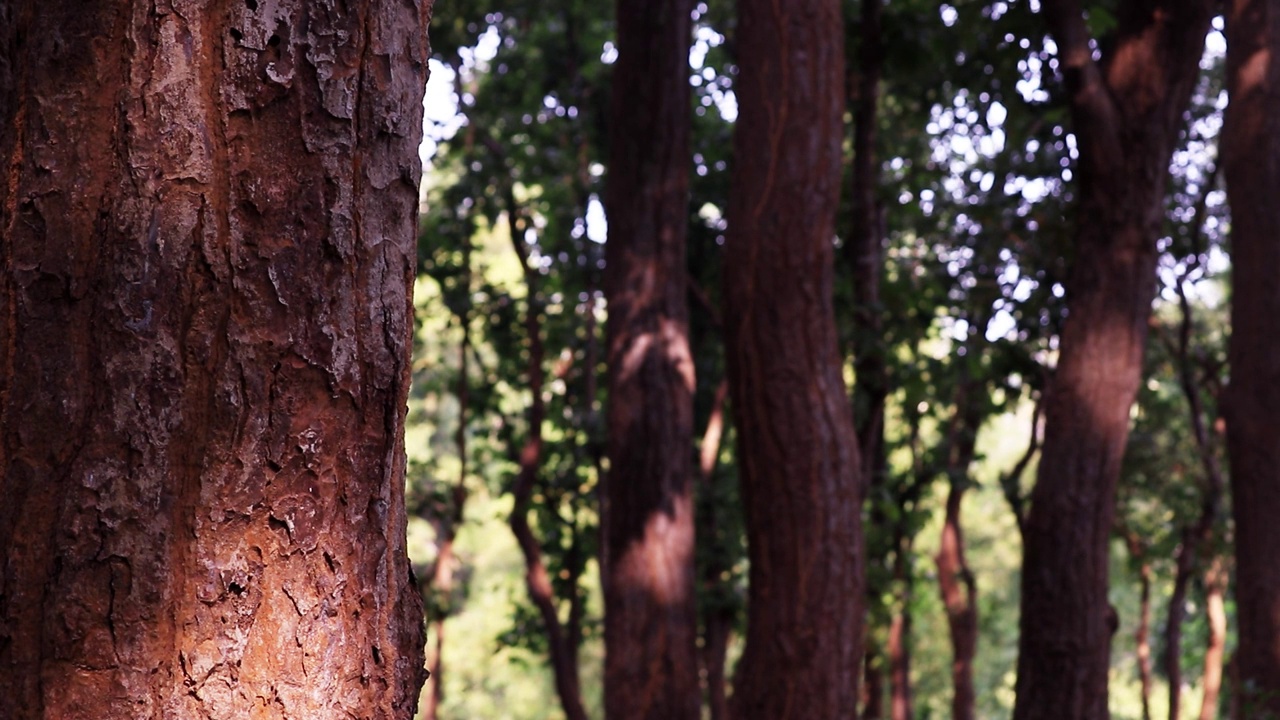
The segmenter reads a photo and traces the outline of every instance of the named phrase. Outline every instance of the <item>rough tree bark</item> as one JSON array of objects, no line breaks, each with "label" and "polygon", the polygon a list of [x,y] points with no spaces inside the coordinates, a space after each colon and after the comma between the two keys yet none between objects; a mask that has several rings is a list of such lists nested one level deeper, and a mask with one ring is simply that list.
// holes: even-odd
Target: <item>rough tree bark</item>
[{"label": "rough tree bark", "polygon": [[1236,613],[1239,642],[1236,654],[1243,713],[1247,717],[1280,716],[1280,566],[1273,557],[1280,542],[1280,445],[1274,431],[1280,424],[1280,339],[1273,322],[1280,309],[1280,296],[1275,281],[1280,265],[1280,209],[1275,200],[1280,187],[1280,82],[1280,4],[1269,0],[1231,0],[1227,10],[1229,108],[1226,113],[1222,139],[1223,166],[1232,214],[1232,331],[1229,343],[1231,377],[1225,400],[1236,550]]},{"label": "rough tree bark", "polygon": [[685,263],[691,118],[688,51],[691,40],[691,4],[689,0],[617,0],[617,60],[614,66],[610,161],[606,200],[609,224],[604,287],[608,303],[608,416],[610,469],[603,502],[605,626],[605,714],[608,719],[695,720],[700,716],[694,540],[693,395],[695,378],[688,338]]},{"label": "rough tree bark", "polygon": [[860,461],[841,368],[832,303],[834,222],[839,199],[843,98],[843,25],[839,0],[739,0],[738,46],[743,49],[737,83],[739,109],[734,142],[734,166],[725,254],[725,329],[750,560],[747,636],[730,707],[736,720],[767,718],[849,718],[857,716],[857,678],[862,655],[863,568],[860,553]]},{"label": "rough tree bark", "polygon": [[1057,44],[1079,150],[1074,264],[1067,285],[1070,314],[1063,329],[1060,358],[1046,400],[1046,436],[1026,526],[1015,720],[1099,719],[1108,717],[1107,682],[1114,615],[1107,602],[1108,550],[1120,464],[1128,433],[1130,409],[1138,387],[1151,304],[1167,167],[1194,86],[1212,4],[1209,0],[1128,0],[1117,11],[1117,28],[1097,61],[1078,0],[1047,0],[1043,9]]},{"label": "rough tree bark", "polygon": [[24,0],[0,4],[0,235],[0,558],[0,718],[411,718],[423,675],[423,611],[405,554],[403,422],[408,388],[416,202],[430,2],[238,3]]}]

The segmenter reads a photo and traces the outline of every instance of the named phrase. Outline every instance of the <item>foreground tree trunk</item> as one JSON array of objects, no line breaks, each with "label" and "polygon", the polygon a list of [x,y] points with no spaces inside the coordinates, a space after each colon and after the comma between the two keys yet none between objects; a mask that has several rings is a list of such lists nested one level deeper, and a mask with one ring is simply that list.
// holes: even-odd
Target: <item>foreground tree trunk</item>
[{"label": "foreground tree trunk", "polygon": [[1280,424],[1280,336],[1275,333],[1274,319],[1280,310],[1280,295],[1275,282],[1280,263],[1280,208],[1275,201],[1280,188],[1280,142],[1275,128],[1280,101],[1280,4],[1272,0],[1231,0],[1227,14],[1229,106],[1223,132],[1223,161],[1229,201],[1232,209],[1232,330],[1229,346],[1231,377],[1225,401],[1236,549],[1236,612],[1239,642],[1236,653],[1242,708],[1245,717],[1280,716],[1280,566],[1274,559],[1280,541],[1280,445],[1276,441],[1276,429]]},{"label": "foreground tree trunk", "polygon": [[834,224],[839,196],[843,99],[843,25],[839,0],[739,0],[738,46],[742,49],[737,85],[740,112],[735,129],[735,170],[729,208],[725,258],[725,331],[750,558],[747,638],[734,685],[731,713],[736,720],[788,718],[853,718],[857,712],[857,676],[862,658],[863,569],[860,554],[860,463],[838,350],[832,301]]},{"label": "foreground tree trunk", "polygon": [[1117,12],[1118,25],[1101,60],[1096,62],[1081,7],[1076,0],[1048,0],[1043,7],[1057,44],[1079,146],[1075,260],[1067,286],[1070,315],[1063,330],[1060,359],[1046,399],[1046,421],[1043,454],[1026,524],[1015,720],[1099,719],[1108,717],[1107,682],[1114,615],[1107,602],[1108,552],[1120,464],[1128,433],[1130,409],[1139,383],[1152,297],[1167,167],[1196,78],[1211,8],[1209,0],[1128,0]]},{"label": "foreground tree trunk", "polygon": [[423,610],[405,554],[403,423],[408,388],[416,201],[430,3],[368,0],[329,10],[295,0],[258,3],[5,2],[0,11],[0,244],[0,557],[0,718],[32,718],[412,718],[423,678]]},{"label": "foreground tree trunk", "polygon": [[610,162],[606,204],[609,222],[605,277],[608,306],[609,449],[610,465],[603,503],[605,626],[605,709],[607,719],[695,720],[700,717],[695,579],[692,454],[694,369],[689,347],[685,265],[691,113],[688,56],[691,34],[691,3],[687,0],[618,0],[618,58],[614,67]]}]

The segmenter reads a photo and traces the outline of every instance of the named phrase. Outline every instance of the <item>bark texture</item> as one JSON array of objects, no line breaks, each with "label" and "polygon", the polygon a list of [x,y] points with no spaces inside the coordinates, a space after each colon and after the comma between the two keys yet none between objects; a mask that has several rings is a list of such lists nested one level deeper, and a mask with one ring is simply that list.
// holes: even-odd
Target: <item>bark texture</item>
[{"label": "bark texture", "polygon": [[688,340],[685,264],[691,112],[688,62],[692,7],[689,0],[619,0],[617,4],[618,58],[614,66],[610,164],[606,201],[610,236],[606,248],[605,290],[608,303],[608,416],[610,469],[603,506],[605,625],[605,714],[608,719],[695,720],[700,717],[695,579],[693,429],[694,368]]},{"label": "bark texture", "polygon": [[1280,338],[1273,323],[1280,306],[1276,280],[1280,267],[1280,208],[1276,201],[1280,180],[1280,3],[1268,0],[1232,0],[1227,12],[1229,108],[1226,112],[1222,144],[1224,170],[1232,216],[1231,242],[1233,275],[1232,330],[1229,345],[1231,376],[1225,403],[1236,548],[1236,614],[1239,642],[1236,654],[1243,716],[1248,717],[1280,717],[1280,564],[1274,560],[1280,540],[1280,444],[1276,440],[1276,428],[1280,426]]},{"label": "bark texture", "polygon": [[430,2],[161,2],[24,0],[0,4],[0,314],[0,717],[8,719],[411,718],[423,676],[423,611],[405,555],[403,422],[408,388],[416,202]]},{"label": "bark texture", "polygon": [[1117,10],[1117,27],[1100,60],[1095,60],[1081,7],[1076,0],[1049,0],[1043,8],[1057,44],[1079,146],[1075,257],[1067,288],[1070,315],[1064,326],[1059,362],[1046,399],[1043,455],[1024,530],[1025,546],[1015,720],[1099,719],[1108,717],[1107,690],[1110,644],[1115,619],[1107,600],[1108,550],[1120,464],[1129,429],[1129,413],[1141,376],[1143,354],[1154,287],[1157,250],[1168,164],[1198,71],[1211,5],[1208,0],[1128,0]]},{"label": "bark texture", "polygon": [[742,49],[737,87],[739,108],[734,144],[735,169],[729,207],[725,259],[725,330],[750,560],[747,638],[730,701],[736,720],[787,718],[849,718],[857,716],[857,679],[862,658],[863,563],[860,554],[860,463],[837,344],[832,301],[834,223],[839,197],[843,99],[843,25],[839,0],[739,0],[738,47]]}]

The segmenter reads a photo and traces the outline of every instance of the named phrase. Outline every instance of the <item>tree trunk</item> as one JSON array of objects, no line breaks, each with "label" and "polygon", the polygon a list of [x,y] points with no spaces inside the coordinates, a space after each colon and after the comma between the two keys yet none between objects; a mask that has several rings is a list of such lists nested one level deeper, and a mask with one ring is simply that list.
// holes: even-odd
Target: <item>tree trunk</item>
[{"label": "tree trunk", "polygon": [[939,587],[947,617],[953,650],[952,676],[953,682],[952,720],[974,720],[976,694],[973,681],[973,664],[976,654],[978,635],[977,593],[975,580],[965,561],[963,535],[960,516],[962,499],[966,487],[963,482],[953,482],[948,495],[941,541],[936,561],[938,569]]},{"label": "tree trunk", "polygon": [[[891,622],[886,647],[889,663],[890,695],[890,720],[911,720],[913,716],[910,663],[911,591],[908,589],[901,592],[900,605]],[[899,581],[909,586],[910,580],[900,578]]]},{"label": "tree trunk", "polygon": [[1015,720],[1096,720],[1108,717],[1107,684],[1114,615],[1107,602],[1108,553],[1120,463],[1127,439],[1131,408],[1139,382],[1151,303],[1168,164],[1197,75],[1211,4],[1208,0],[1130,0],[1119,9],[1114,37],[1098,62],[1077,0],[1049,0],[1043,6],[1058,47],[1079,146],[1075,260],[1066,288],[1070,311],[1061,337],[1059,362],[1046,399],[1046,424],[1043,454],[1026,524]]},{"label": "tree trunk", "polygon": [[1217,717],[1218,703],[1222,685],[1227,629],[1227,618],[1225,606],[1225,597],[1228,581],[1224,558],[1218,557],[1214,561],[1205,575],[1206,603],[1206,618],[1209,630],[1203,668],[1203,694],[1199,720],[1213,720]]},{"label": "tree trunk", "polygon": [[412,718],[423,678],[423,610],[405,553],[403,426],[409,377],[414,240],[429,2],[356,1],[349,11],[290,0],[259,4],[81,2],[47,1],[0,5],[0,253],[0,497],[0,718]]},{"label": "tree trunk", "polygon": [[725,329],[750,560],[747,638],[731,701],[734,719],[855,717],[857,710],[857,677],[862,656],[863,567],[860,551],[860,462],[841,367],[832,306],[834,221],[839,198],[843,99],[843,25],[839,0],[739,0],[738,47],[742,49],[738,81],[739,116],[735,127],[735,163],[725,251]]},{"label": "tree trunk", "polygon": [[1264,0],[1231,0],[1227,12],[1229,106],[1223,131],[1223,162],[1232,216],[1232,331],[1229,343],[1231,377],[1225,401],[1236,546],[1236,613],[1239,642],[1236,654],[1245,717],[1280,716],[1280,564],[1275,563],[1275,550],[1280,544],[1280,447],[1274,432],[1280,424],[1280,335],[1275,334],[1274,319],[1280,310],[1280,296],[1275,281],[1280,262],[1280,209],[1274,200],[1280,188],[1280,144],[1277,140],[1277,112],[1280,108],[1280,87],[1276,80],[1280,67],[1280,5]]},{"label": "tree trunk", "polygon": [[1126,528],[1122,533],[1130,556],[1139,566],[1140,600],[1139,622],[1135,632],[1135,643],[1138,666],[1143,720],[1152,720],[1151,701],[1153,684],[1150,640],[1152,568],[1138,534]]},{"label": "tree trunk", "polygon": [[685,263],[691,114],[687,56],[691,37],[691,3],[687,0],[618,0],[618,58],[614,67],[610,162],[606,202],[609,224],[604,287],[608,303],[608,417],[610,469],[603,502],[605,619],[605,714],[610,720],[651,719],[695,720],[700,717],[695,576],[692,455],[694,368],[688,340]]},{"label": "tree trunk", "polygon": [[[726,578],[731,569],[719,548],[710,547],[712,558],[705,565],[703,578],[705,599],[702,613],[703,645],[700,659],[711,720],[728,720],[727,667],[727,654],[735,616],[733,609],[714,599],[728,591]],[[715,500],[715,469],[720,452],[725,420],[724,406],[728,393],[728,380],[722,380],[716,390],[699,451],[699,468],[706,495],[711,501],[705,504],[706,513],[700,511],[698,530],[700,537],[710,538],[714,546],[721,533],[717,527],[721,519]]]},{"label": "tree trunk", "polygon": [[528,413],[528,434],[518,454],[519,469],[512,492],[513,508],[509,521],[524,558],[526,588],[543,624],[546,635],[556,692],[568,720],[587,720],[582,699],[579,674],[577,633],[573,621],[575,613],[570,612],[570,623],[562,623],[559,617],[555,594],[538,539],[529,521],[532,499],[542,462],[543,442],[543,423],[546,417],[546,408],[543,394],[545,350],[542,325],[543,309],[538,272],[531,263],[529,251],[523,238],[527,220],[520,213],[511,184],[504,188],[509,232],[520,263],[526,287],[527,303],[524,325],[529,348],[526,372],[531,401]]}]

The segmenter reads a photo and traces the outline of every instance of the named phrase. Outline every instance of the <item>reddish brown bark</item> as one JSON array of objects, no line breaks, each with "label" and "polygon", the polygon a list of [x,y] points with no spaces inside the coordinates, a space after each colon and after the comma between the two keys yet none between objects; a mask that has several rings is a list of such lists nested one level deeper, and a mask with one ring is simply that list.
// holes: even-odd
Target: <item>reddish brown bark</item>
[{"label": "reddish brown bark", "polygon": [[0,718],[412,718],[422,677],[422,607],[405,554],[403,427],[408,386],[417,184],[430,3],[369,0],[327,10],[292,0],[269,3],[8,2],[0,10],[0,249],[0,557]]},{"label": "reddish brown bark", "polygon": [[700,715],[695,578],[692,457],[694,368],[689,347],[685,265],[691,113],[687,58],[691,35],[691,3],[687,0],[618,0],[618,59],[614,66],[610,164],[606,201],[609,223],[604,289],[608,302],[608,416],[610,468],[603,499],[605,627],[605,715],[609,719],[696,720]]},{"label": "reddish brown bark", "polygon": [[939,587],[947,617],[953,650],[952,677],[953,683],[952,720],[973,720],[976,698],[973,680],[973,662],[976,655],[978,635],[977,594],[975,578],[965,562],[963,533],[960,514],[965,485],[954,481],[948,494],[940,547],[936,559],[939,576]]},{"label": "reddish brown bark", "polygon": [[1229,107],[1226,112],[1222,143],[1223,163],[1232,215],[1232,330],[1229,343],[1230,383],[1225,400],[1236,547],[1236,613],[1239,644],[1236,652],[1243,711],[1246,717],[1280,716],[1280,564],[1274,560],[1280,536],[1280,447],[1274,432],[1280,424],[1280,338],[1273,324],[1280,307],[1275,271],[1280,265],[1280,206],[1274,201],[1280,188],[1280,126],[1280,84],[1280,6],[1267,0],[1232,0],[1227,11]]},{"label": "reddish brown bark", "polygon": [[[963,497],[970,483],[969,470],[975,456],[977,435],[982,421],[981,400],[977,395],[982,392],[982,386],[971,379],[967,371],[962,370],[955,390],[954,409],[945,440],[946,462],[944,471],[950,482],[938,554],[934,558],[938,569],[939,589],[946,613],[953,650],[952,679],[953,683],[952,720],[973,720],[975,711],[976,695],[973,678],[973,663],[976,656],[978,637],[977,583],[967,564],[961,515]],[[978,351],[976,333],[969,345],[969,356]]]},{"label": "reddish brown bark", "polygon": [[1108,551],[1120,464],[1128,433],[1130,409],[1138,386],[1152,297],[1168,164],[1196,78],[1211,8],[1210,0],[1128,0],[1117,12],[1117,26],[1101,59],[1096,61],[1082,10],[1077,0],[1049,0],[1043,8],[1058,47],[1058,59],[1066,84],[1079,151],[1074,264],[1066,286],[1070,312],[1060,341],[1060,358],[1045,401],[1046,426],[1043,453],[1026,523],[1015,720],[1099,719],[1108,717],[1107,686],[1113,617],[1107,601]]},{"label": "reddish brown bark", "polygon": [[1227,618],[1225,604],[1228,576],[1224,559],[1218,556],[1210,566],[1204,577],[1206,597],[1206,618],[1209,631],[1206,645],[1202,676],[1203,692],[1199,720],[1212,720],[1216,719],[1223,678],[1223,671],[1227,630]]},{"label": "reddish brown bark", "polygon": [[[893,614],[893,619],[888,626],[888,641],[884,647],[888,655],[888,714],[892,720],[911,720],[911,649],[910,645],[911,625],[911,613],[907,602],[903,602],[900,610]],[[909,601],[910,597],[903,600]]]},{"label": "reddish brown bark", "polygon": [[725,330],[750,561],[747,638],[730,701],[735,720],[854,717],[857,712],[857,680],[862,654],[863,565],[860,555],[860,462],[837,346],[832,298],[834,221],[839,199],[843,98],[843,25],[839,0],[740,0],[737,42],[741,49],[733,175],[725,253]]}]

